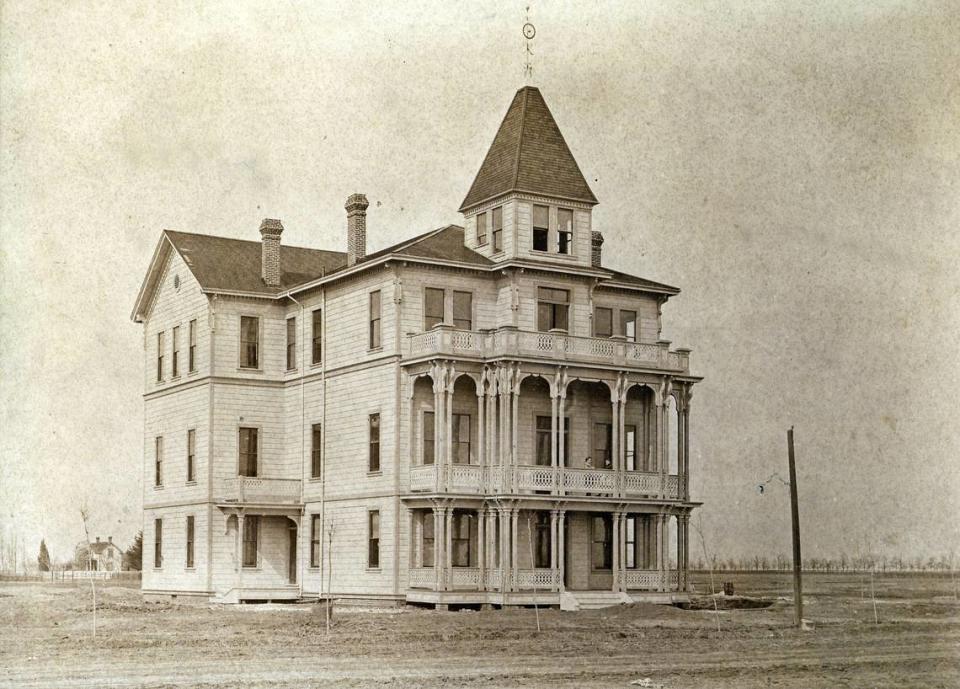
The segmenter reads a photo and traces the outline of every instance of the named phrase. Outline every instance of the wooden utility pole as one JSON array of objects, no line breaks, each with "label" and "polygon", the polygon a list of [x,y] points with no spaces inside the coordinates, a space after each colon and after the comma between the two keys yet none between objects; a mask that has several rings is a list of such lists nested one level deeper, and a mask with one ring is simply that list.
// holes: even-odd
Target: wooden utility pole
[{"label": "wooden utility pole", "polygon": [[796,627],[802,627],[803,610],[801,565],[802,564],[799,523],[797,481],[796,474],[793,429],[792,425],[787,434],[788,445],[789,479],[791,502],[791,520],[792,532],[795,616],[795,623]]}]

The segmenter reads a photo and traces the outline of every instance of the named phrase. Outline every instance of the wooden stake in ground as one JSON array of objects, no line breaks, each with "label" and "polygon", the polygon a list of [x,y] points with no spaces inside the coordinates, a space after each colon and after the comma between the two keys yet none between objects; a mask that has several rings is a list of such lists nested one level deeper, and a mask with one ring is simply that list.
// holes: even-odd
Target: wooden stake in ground
[{"label": "wooden stake in ground", "polygon": [[793,426],[787,432],[788,446],[789,480],[791,503],[791,517],[792,535],[795,614],[795,626],[802,628],[803,606],[802,596],[801,555],[801,550],[799,524],[797,483],[795,462]]}]

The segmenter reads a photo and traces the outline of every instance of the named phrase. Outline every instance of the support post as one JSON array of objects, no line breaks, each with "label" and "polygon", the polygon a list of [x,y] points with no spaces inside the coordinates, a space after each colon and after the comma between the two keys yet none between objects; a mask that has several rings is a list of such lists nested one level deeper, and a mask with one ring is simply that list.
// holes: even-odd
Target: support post
[{"label": "support post", "polygon": [[477,512],[477,524],[478,532],[477,536],[478,552],[477,563],[479,570],[479,590],[485,589],[486,564],[485,560],[486,556],[486,535],[485,531],[486,521],[486,506],[482,506]]},{"label": "support post", "polygon": [[565,510],[562,509],[558,511],[558,569],[559,591],[563,592],[565,589]]},{"label": "support post", "polygon": [[612,591],[619,591],[620,565],[620,512],[612,512],[612,565],[611,569],[612,573]]},{"label": "support post", "polygon": [[550,535],[551,541],[550,546],[551,562],[550,560],[551,574],[553,582],[552,590],[556,591],[560,589],[557,582],[558,560],[557,544],[558,542],[557,534],[558,518],[557,510],[554,509],[550,511]]},{"label": "support post", "polygon": [[444,560],[445,564],[444,573],[444,590],[450,590],[452,582],[452,542],[453,516],[453,508],[448,506],[445,510],[445,555]]},{"label": "support post", "polygon": [[794,433],[792,425],[787,434],[788,444],[789,478],[791,502],[791,514],[793,557],[794,592],[795,606],[795,625],[802,628],[803,603],[802,596],[802,577],[801,568],[802,564],[799,521],[797,482],[795,464],[794,439]]}]

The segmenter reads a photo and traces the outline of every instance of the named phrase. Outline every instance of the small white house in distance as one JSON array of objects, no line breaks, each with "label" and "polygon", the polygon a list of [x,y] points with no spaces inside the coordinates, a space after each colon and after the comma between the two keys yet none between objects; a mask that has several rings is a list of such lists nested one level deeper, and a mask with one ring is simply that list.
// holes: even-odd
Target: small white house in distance
[{"label": "small white house in distance", "polygon": [[75,549],[75,564],[78,569],[93,571],[118,572],[122,570],[123,558],[123,552],[118,546],[114,544],[111,536],[106,541],[102,541],[100,537],[96,537],[95,542],[88,544],[86,540],[78,544]]},{"label": "small white house in distance", "polygon": [[367,198],[355,193],[346,200],[346,252],[283,246],[281,221],[267,218],[259,226],[260,242],[167,230],[162,233],[132,313],[144,330],[145,380],[143,590],[147,594],[230,602],[328,597],[451,605],[558,605],[573,609],[631,600],[672,601],[687,592],[688,520],[695,506],[688,491],[691,387],[701,379],[689,372],[690,351],[661,340],[661,313],[677,288],[604,267],[601,234],[592,228],[595,199],[538,88],[519,89],[462,204],[463,226],[443,226],[366,254]]}]

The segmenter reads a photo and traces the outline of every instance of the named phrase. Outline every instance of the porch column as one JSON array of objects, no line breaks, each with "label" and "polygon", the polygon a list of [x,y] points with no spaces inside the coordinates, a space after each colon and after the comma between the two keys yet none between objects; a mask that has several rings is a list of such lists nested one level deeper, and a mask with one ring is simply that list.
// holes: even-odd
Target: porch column
[{"label": "porch column", "polygon": [[565,424],[566,384],[562,382],[558,397],[558,462],[559,468],[557,477],[558,478],[559,495],[565,494],[565,460],[566,456],[565,437]]},{"label": "porch column", "polygon": [[618,471],[619,459],[619,429],[620,405],[618,385],[615,385],[611,392],[611,446],[610,450],[611,454],[611,467],[614,471]]},{"label": "porch column", "polygon": [[612,523],[612,565],[611,569],[613,582],[612,587],[613,591],[619,591],[620,549],[620,512],[613,512],[611,521]]},{"label": "porch column", "polygon": [[666,591],[666,571],[667,549],[667,515],[663,514],[657,514],[658,522],[657,521],[658,530],[658,568],[660,575],[660,583],[659,590]]},{"label": "porch column", "polygon": [[558,512],[558,569],[559,591],[565,591],[565,510],[561,509]]},{"label": "porch column", "polygon": [[519,512],[519,508],[511,508],[511,589],[516,589],[516,572],[518,568],[518,558],[519,552],[518,541],[519,527],[518,529]]},{"label": "porch column", "polygon": [[485,561],[486,555],[485,529],[486,523],[486,515],[487,511],[486,506],[482,506],[477,512],[477,526],[478,530],[477,537],[477,546],[478,550],[477,559],[477,564],[479,571],[479,590],[485,589],[485,579],[486,565]]},{"label": "porch column", "polygon": [[422,567],[422,533],[418,526],[418,511],[411,509],[408,512],[409,543],[408,558],[408,569],[418,568]]},{"label": "porch column", "polygon": [[449,472],[453,462],[453,448],[452,425],[453,403],[455,380],[455,374],[451,366],[448,372],[448,378],[446,387],[444,417],[445,434],[444,447],[444,473],[446,480],[445,486],[449,489]]},{"label": "porch column", "polygon": [[[486,392],[484,382],[486,376],[482,376],[477,386],[477,407],[478,411],[477,416],[478,421],[477,432],[478,449],[477,452],[477,463],[482,467],[486,466],[485,455],[485,450],[486,446],[485,437],[485,408]],[[481,486],[483,485],[483,469],[481,469]],[[481,487],[480,492],[484,493],[484,488]]]},{"label": "porch column", "polygon": [[551,466],[555,469],[558,465],[558,399],[557,395],[551,392],[551,440],[550,444],[551,452]]},{"label": "porch column", "polygon": [[435,478],[436,482],[435,491],[440,492],[443,488],[443,472],[442,468],[443,444],[442,421],[444,417],[443,368],[438,365],[433,368],[431,373],[434,377],[434,411],[433,415],[434,457]]},{"label": "porch column", "polygon": [[[690,497],[689,490],[689,453],[690,441],[689,418],[691,392],[688,386],[686,393],[683,411],[683,460],[684,462],[683,475],[681,482],[681,493],[683,501],[689,501]],[[690,518],[688,514],[687,520]]]},{"label": "porch column", "polygon": [[416,377],[407,376],[406,380],[408,385],[407,396],[408,439],[409,468],[422,463],[422,457],[419,456],[418,447],[416,441],[416,431],[417,423],[414,400]]},{"label": "porch column", "polygon": [[502,483],[499,489],[508,493],[511,484],[509,479],[510,475],[509,436],[510,387],[507,378],[507,371],[504,367],[499,370],[498,400],[499,402],[498,447],[502,476]]},{"label": "porch column", "polygon": [[243,585],[243,544],[245,516],[242,512],[237,514],[237,555],[236,559],[237,573],[237,601],[240,601],[241,590]]},{"label": "porch column", "polygon": [[443,531],[442,508],[434,507],[432,508],[434,525],[433,559],[435,574],[435,590],[438,591],[442,590],[442,570],[443,566],[441,545],[443,541]]},{"label": "porch column", "polygon": [[453,518],[453,507],[445,507],[445,548],[444,589],[448,590],[452,589],[452,540]]},{"label": "porch column", "polygon": [[668,453],[669,425],[669,396],[665,396],[661,404],[658,409],[658,432],[657,455],[658,469],[660,477],[660,494],[661,498],[665,497],[666,479],[669,457]]},{"label": "porch column", "polygon": [[557,581],[558,563],[558,540],[557,536],[558,518],[558,511],[554,509],[550,511],[550,526],[551,548],[550,546],[551,560],[550,564],[553,580],[552,590],[559,591],[559,585]]},{"label": "porch column", "polygon": [[512,473],[514,478],[511,484],[515,493],[517,489],[516,478],[516,467],[518,464],[518,445],[519,411],[520,381],[519,366],[513,370],[512,381],[511,408],[511,425],[510,448]]},{"label": "porch column", "polygon": [[510,520],[510,513],[508,508],[499,508],[500,526],[500,559],[501,581],[501,591],[506,592],[510,590],[510,564],[509,560],[510,530],[509,526]]},{"label": "porch column", "polygon": [[620,591],[626,591],[626,567],[627,563],[626,550],[627,544],[626,540],[627,532],[627,522],[628,516],[625,512],[620,515],[621,522],[620,533],[620,578],[619,576]]}]

